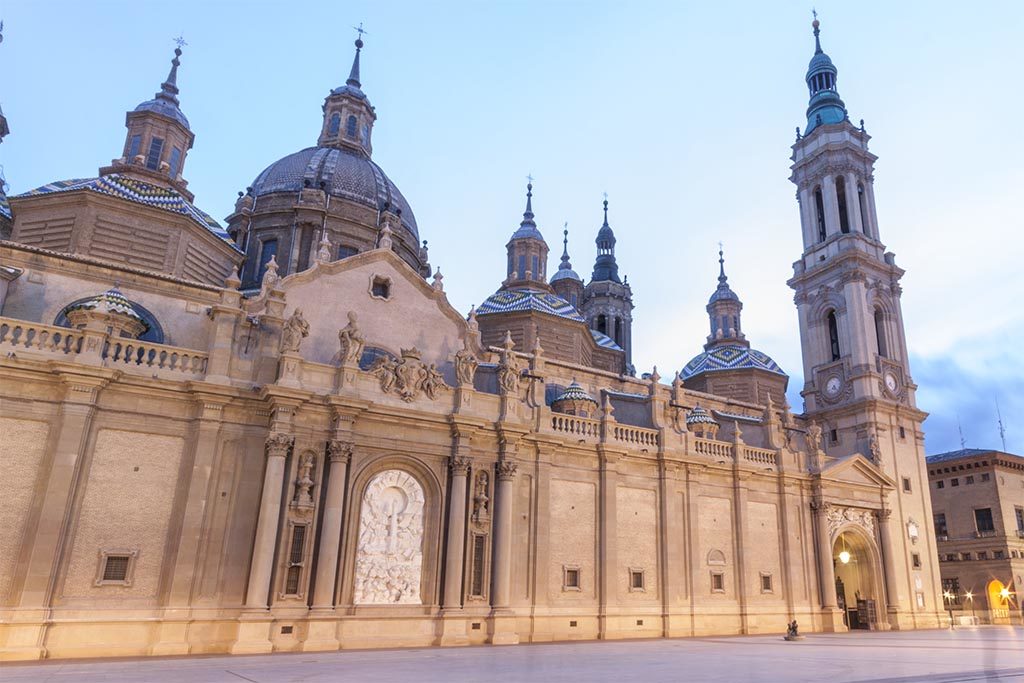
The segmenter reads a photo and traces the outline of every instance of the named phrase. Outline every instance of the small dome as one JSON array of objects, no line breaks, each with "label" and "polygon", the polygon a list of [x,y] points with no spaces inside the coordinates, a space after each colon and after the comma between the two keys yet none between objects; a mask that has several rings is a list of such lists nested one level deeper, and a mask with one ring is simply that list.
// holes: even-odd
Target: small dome
[{"label": "small dome", "polygon": [[718,287],[709,299],[709,305],[719,301],[729,300],[734,301],[739,301],[738,295],[726,284]]},{"label": "small dome", "polygon": [[714,347],[696,356],[687,363],[680,374],[682,379],[686,380],[697,375],[707,372],[725,371],[743,369],[756,369],[766,371],[784,377],[788,377],[775,361],[762,352],[739,345],[726,344]]},{"label": "small dome", "polygon": [[512,289],[499,291],[487,298],[476,311],[478,316],[529,310],[579,322],[586,322],[569,302],[556,295],[546,292],[527,289]]},{"label": "small dome", "polygon": [[569,401],[587,401],[597,405],[598,401],[590,395],[574,380],[558,397],[554,399],[554,402]]},{"label": "small dome", "polygon": [[177,105],[171,101],[161,98],[156,98],[139,104],[134,110],[136,112],[152,112],[166,117],[176,121],[187,129],[190,129],[188,121],[186,117]]},{"label": "small dome", "polygon": [[809,63],[807,74],[807,78],[817,73],[824,71],[829,71],[834,74],[837,74],[837,69],[828,55],[823,52],[815,53]]},{"label": "small dome", "polygon": [[84,300],[67,307],[66,312],[81,310],[98,310],[103,312],[123,315],[138,321],[148,329],[149,325],[135,309],[132,304],[116,286],[101,294]]},{"label": "small dome", "polygon": [[717,421],[703,408],[698,404],[687,414],[686,423],[687,425],[704,424],[711,424],[718,425]]},{"label": "small dome", "polygon": [[269,166],[257,176],[252,186],[254,197],[280,192],[297,193],[305,187],[323,188],[332,196],[355,202],[377,211],[389,206],[391,210],[400,210],[402,224],[418,244],[419,238],[417,224],[411,208],[395,184],[389,179],[381,168],[367,156],[346,148],[310,147],[284,157]]},{"label": "small dome", "polygon": [[558,281],[569,279],[570,280],[574,280],[582,283],[582,279],[575,271],[570,268],[568,269],[560,268],[550,279],[550,283],[553,284]]}]

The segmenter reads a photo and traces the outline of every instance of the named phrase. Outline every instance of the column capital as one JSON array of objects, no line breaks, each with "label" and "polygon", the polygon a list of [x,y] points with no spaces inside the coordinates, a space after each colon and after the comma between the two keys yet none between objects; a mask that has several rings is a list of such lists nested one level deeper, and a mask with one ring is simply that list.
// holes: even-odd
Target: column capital
[{"label": "column capital", "polygon": [[283,433],[277,432],[269,435],[266,440],[266,454],[268,458],[273,457],[285,457],[294,440],[293,436]]},{"label": "column capital", "polygon": [[873,511],[874,515],[880,524],[884,524],[891,517],[892,513],[892,508],[883,508]]},{"label": "column capital", "polygon": [[472,461],[470,458],[457,456],[453,456],[449,458],[449,465],[454,476],[459,476],[464,477],[468,475]]},{"label": "column capital", "polygon": [[497,463],[497,477],[499,481],[510,481],[514,479],[517,469],[517,463],[507,460],[502,460]]},{"label": "column capital", "polygon": [[354,444],[349,441],[335,439],[328,442],[328,454],[330,462],[337,462],[349,464],[354,448]]}]

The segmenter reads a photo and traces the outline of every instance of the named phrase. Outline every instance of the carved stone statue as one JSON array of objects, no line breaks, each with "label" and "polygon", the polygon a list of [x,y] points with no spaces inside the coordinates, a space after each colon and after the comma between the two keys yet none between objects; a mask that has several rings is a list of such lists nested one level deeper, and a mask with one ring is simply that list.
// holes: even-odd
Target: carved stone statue
[{"label": "carved stone statue", "polygon": [[296,308],[291,317],[285,322],[282,333],[281,348],[281,353],[298,353],[302,339],[309,335],[309,325],[305,320],[300,308]]},{"label": "carved stone statue", "polygon": [[308,450],[301,456],[298,467],[298,472],[296,480],[296,490],[295,505],[298,507],[313,508],[313,502],[311,491],[314,484],[312,477],[312,473],[314,465],[314,454]]},{"label": "carved stone statue", "polygon": [[460,385],[472,385],[474,380],[475,374],[479,364],[474,354],[469,350],[467,341],[466,347],[460,350],[455,354],[454,363],[457,380]]},{"label": "carved stone statue", "polygon": [[474,490],[474,495],[473,502],[474,508],[473,517],[474,521],[482,523],[489,519],[489,474],[485,471],[480,471],[477,475]]},{"label": "carved stone statue", "polygon": [[787,633],[784,639],[788,641],[803,640],[804,637],[799,634],[797,621],[795,619],[787,624]]},{"label": "carved stone statue", "polygon": [[367,487],[361,506],[355,569],[354,604],[421,604],[420,587],[422,576],[423,516],[424,496],[422,487],[412,475],[400,470],[387,470],[374,476]]},{"label": "carved stone statue", "polygon": [[272,255],[265,267],[265,271],[261,281],[261,290],[265,292],[271,289],[279,282],[280,278],[278,274],[278,265],[276,262],[276,255]]},{"label": "carved stone statue", "polygon": [[820,451],[822,430],[815,421],[811,421],[806,430],[806,438],[808,450],[813,453]]},{"label": "carved stone statue", "polygon": [[340,360],[343,365],[348,365],[357,364],[362,354],[365,344],[365,340],[360,333],[357,323],[357,314],[353,311],[348,312],[348,323],[345,328],[341,329],[338,334],[340,349]]},{"label": "carved stone statue", "polygon": [[381,380],[381,390],[385,393],[396,391],[403,401],[410,402],[414,400],[422,393],[433,400],[439,392],[449,388],[443,377],[434,364],[426,364],[422,362],[420,353],[416,348],[402,349],[402,358],[397,362],[386,356],[379,357],[369,370]]},{"label": "carved stone statue", "polygon": [[872,432],[869,437],[869,444],[868,448],[871,460],[877,464],[881,464],[881,448],[876,433]]},{"label": "carved stone statue", "polygon": [[520,375],[520,371],[517,360],[513,352],[514,342],[512,341],[510,332],[506,330],[506,334],[502,349],[497,373],[499,386],[502,393],[507,394],[515,393],[519,390]]},{"label": "carved stone statue", "polygon": [[318,249],[315,256],[315,261],[318,263],[327,263],[331,261],[332,253],[332,246],[326,230],[325,229],[321,240],[318,245]]}]

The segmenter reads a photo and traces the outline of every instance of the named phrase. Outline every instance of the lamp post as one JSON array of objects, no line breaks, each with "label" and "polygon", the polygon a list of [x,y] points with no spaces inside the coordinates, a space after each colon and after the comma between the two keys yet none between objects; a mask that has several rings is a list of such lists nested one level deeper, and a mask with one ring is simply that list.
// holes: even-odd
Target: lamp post
[{"label": "lamp post", "polygon": [[943,596],[946,601],[949,614],[950,622],[950,627],[952,631],[954,629],[953,610],[953,604],[954,596],[949,590],[944,591]]},{"label": "lamp post", "polygon": [[966,591],[964,596],[970,603],[972,611],[972,621],[975,626],[977,625],[977,622],[975,610],[975,606],[973,600],[973,593],[970,591]]}]

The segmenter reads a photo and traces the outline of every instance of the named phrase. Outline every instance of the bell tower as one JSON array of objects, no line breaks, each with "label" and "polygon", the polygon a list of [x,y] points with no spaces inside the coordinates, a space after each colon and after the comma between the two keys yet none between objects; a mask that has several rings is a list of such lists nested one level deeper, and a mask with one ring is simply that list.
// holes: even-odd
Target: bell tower
[{"label": "bell tower", "polygon": [[881,241],[874,197],[874,163],[878,158],[868,150],[870,138],[862,122],[853,126],[837,88],[837,68],[821,47],[819,21],[813,21],[815,48],[805,79],[809,90],[806,128],[793,145],[791,181],[796,185],[804,249],[788,283],[794,290],[799,317],[803,362],[805,415],[821,426],[823,447],[829,458],[845,458],[859,452],[872,462],[897,485],[882,505],[892,513],[887,522],[894,546],[892,560],[886,567],[888,621],[895,627],[927,624],[942,609],[925,459],[922,424],[927,415],[916,407],[914,382],[911,378],[900,298],[903,271]]}]

